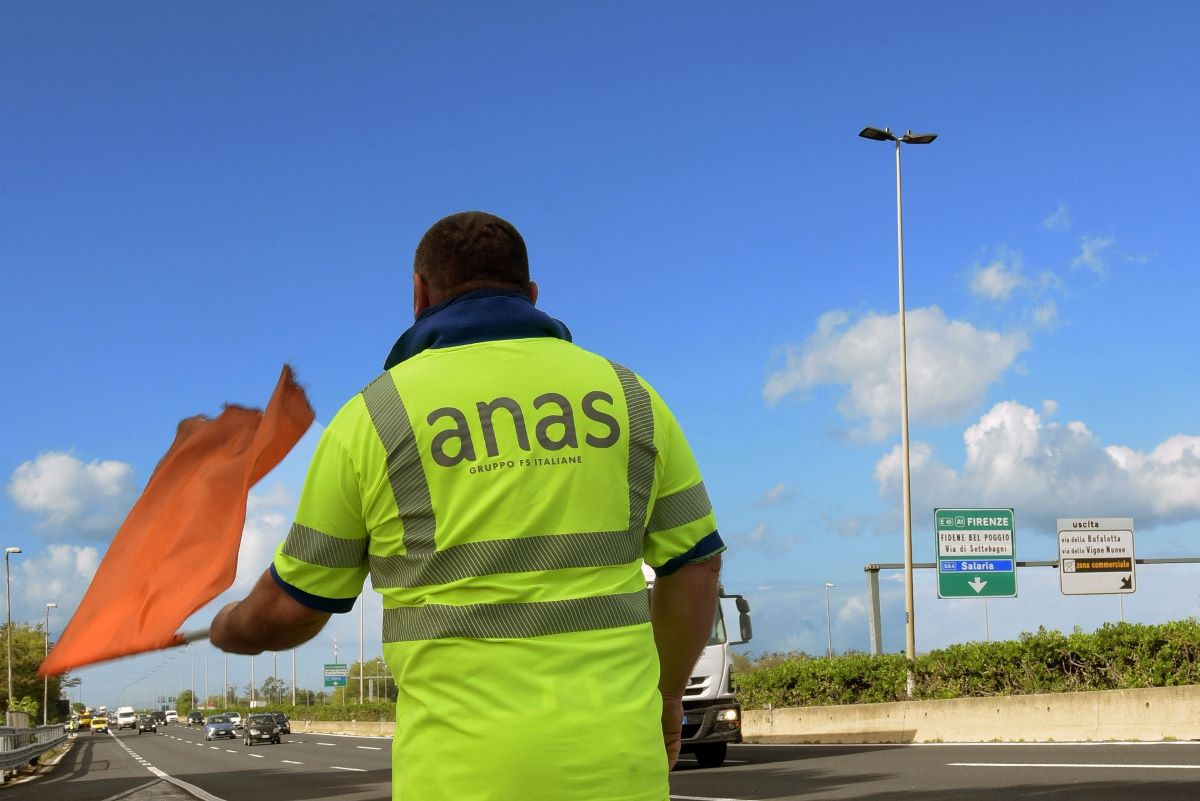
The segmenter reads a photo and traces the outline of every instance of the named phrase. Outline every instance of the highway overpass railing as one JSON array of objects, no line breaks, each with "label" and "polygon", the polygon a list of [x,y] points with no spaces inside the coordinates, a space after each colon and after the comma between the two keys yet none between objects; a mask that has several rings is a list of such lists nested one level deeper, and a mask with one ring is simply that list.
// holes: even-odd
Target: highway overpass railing
[{"label": "highway overpass railing", "polygon": [[22,728],[0,727],[0,773],[13,770],[27,764],[65,740],[68,736],[61,723],[32,728]]}]

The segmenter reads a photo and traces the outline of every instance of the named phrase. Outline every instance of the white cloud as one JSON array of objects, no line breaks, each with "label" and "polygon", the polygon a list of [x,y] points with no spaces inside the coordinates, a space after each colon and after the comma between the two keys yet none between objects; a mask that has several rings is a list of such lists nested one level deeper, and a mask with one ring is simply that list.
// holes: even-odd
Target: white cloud
[{"label": "white cloud", "polygon": [[1053,417],[1057,412],[1059,407],[1059,403],[1052,399],[1046,399],[1042,401],[1042,409],[1041,414],[1043,419]]},{"label": "white cloud", "polygon": [[[1016,288],[1025,284],[1026,280],[1021,274],[1021,258],[1015,254],[1003,254],[997,260],[987,265],[976,267],[970,279],[970,289],[973,294],[994,300],[1007,300]],[[1008,255],[1007,262],[1004,255]]]},{"label": "white cloud", "polygon": [[1070,267],[1075,268],[1085,268],[1102,277],[1107,274],[1107,267],[1104,258],[1104,252],[1114,244],[1115,240],[1110,237],[1086,237],[1081,237],[1080,245],[1081,249],[1080,254],[1071,260]]},{"label": "white cloud", "polygon": [[1057,308],[1056,303],[1052,300],[1048,300],[1033,309],[1031,313],[1033,324],[1038,328],[1047,328],[1053,325],[1057,318]]},{"label": "white cloud", "polygon": [[132,467],[127,463],[111,460],[84,462],[72,454],[63,452],[47,452],[39,455],[36,459],[22,463],[13,472],[6,490],[17,508],[40,518],[39,527],[57,534],[69,531],[75,535],[107,537],[112,534],[132,505],[134,494]]},{"label": "white cloud", "polygon": [[1053,230],[1064,230],[1070,227],[1071,221],[1068,208],[1064,204],[1060,204],[1055,211],[1043,219],[1042,223],[1043,227]]},{"label": "white cloud", "polygon": [[[1082,421],[1065,423],[1047,422],[1033,409],[1014,401],[997,403],[963,434],[965,461],[959,471],[940,463],[927,443],[912,443],[912,487],[914,508],[932,508],[936,506],[1014,506],[1020,523],[1039,530],[1052,531],[1057,517],[1088,516],[1133,516],[1139,529],[1200,519],[1200,436],[1173,435],[1146,454],[1124,446],[1104,446]],[[897,498],[900,484],[900,451],[897,447],[878,460],[875,473],[882,495]]]},{"label": "white cloud", "polygon": [[[801,347],[791,346],[785,350],[785,365],[768,377],[762,393],[771,406],[793,392],[818,385],[844,385],[848,388],[839,402],[839,411],[849,419],[866,421],[860,434],[878,440],[896,428],[899,418],[898,315],[867,314],[855,320],[840,310],[821,315],[815,332]],[[1029,345],[1024,332],[1005,333],[979,329],[964,321],[949,320],[937,306],[909,311],[907,316],[910,413],[915,422],[944,423],[963,416],[982,401],[988,386],[999,379]]]},{"label": "white cloud", "polygon": [[60,605],[51,615],[59,622],[51,625],[55,631],[61,631],[66,622],[67,616],[73,613],[88,587],[100,562],[100,554],[97,547],[65,544],[49,544],[46,549],[34,552],[29,548],[12,562],[14,594],[18,596],[14,603],[14,618],[44,622],[45,604],[52,602]]},{"label": "white cloud", "polygon": [[796,492],[782,483],[778,483],[756,500],[755,505],[760,508],[769,508],[785,502],[795,497]]},{"label": "white cloud", "polygon": [[236,578],[232,590],[240,596],[248,592],[262,573],[271,564],[276,546],[286,537],[295,513],[297,498],[281,484],[275,483],[268,486],[265,490],[252,492],[248,497],[246,518],[239,552]]}]

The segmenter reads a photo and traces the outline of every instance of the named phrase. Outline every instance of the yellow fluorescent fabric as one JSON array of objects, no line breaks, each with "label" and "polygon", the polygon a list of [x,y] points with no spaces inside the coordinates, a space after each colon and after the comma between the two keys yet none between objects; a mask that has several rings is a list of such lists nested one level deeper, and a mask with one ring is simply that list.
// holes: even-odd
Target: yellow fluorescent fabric
[{"label": "yellow fluorescent fabric", "polygon": [[[385,605],[385,655],[399,687],[393,782],[395,801],[666,801],[669,789],[659,721],[658,666],[640,567],[643,558],[655,567],[682,555],[716,529],[691,450],[663,401],[633,374],[563,340],[531,337],[425,350],[391,369],[343,407],[324,432],[292,532],[275,557],[274,569],[288,590],[311,606],[357,594],[368,569]],[[361,564],[352,547],[366,537]],[[671,527],[647,532],[652,518]],[[654,518],[657,500],[674,496]]]}]

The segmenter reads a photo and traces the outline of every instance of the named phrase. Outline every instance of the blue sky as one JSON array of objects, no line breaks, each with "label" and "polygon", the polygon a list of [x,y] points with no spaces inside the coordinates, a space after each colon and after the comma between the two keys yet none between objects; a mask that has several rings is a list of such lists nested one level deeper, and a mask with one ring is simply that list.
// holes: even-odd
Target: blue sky
[{"label": "blue sky", "polygon": [[[1200,513],[1196,243],[1200,173],[1193,143],[1196,10],[1181,2],[1111,8],[1079,3],[992,6],[762,3],[749,8],[707,3],[468,4],[447,9],[376,3],[145,3],[11,4],[0,32],[0,92],[8,115],[0,164],[0,326],[8,377],[1,399],[0,526],[25,553],[14,559],[14,618],[35,621],[53,599],[59,628],[183,416],[266,400],[283,361],[294,363],[322,422],[376,374],[393,340],[410,322],[410,254],[429,223],[449,212],[480,207],[508,217],[525,233],[544,309],[568,323],[580,344],[634,367],[670,401],[698,454],[729,548],[724,582],[756,607],[756,650],[824,650],[823,582],[832,580],[835,648],[867,648],[862,565],[900,560],[894,184],[892,149],[855,136],[865,124],[940,133],[938,141],[904,151],[916,559],[933,559],[932,506],[1014,506],[1019,559],[1053,559],[1055,516],[1133,516],[1139,556],[1194,556]],[[1090,628],[1118,616],[1117,598],[1061,598],[1053,570],[1023,572],[1018,599],[990,604],[991,636],[1008,638],[1037,625]],[[237,590],[252,582],[287,525],[304,466],[305,446],[254,494]],[[1143,567],[1126,618],[1151,621],[1196,614],[1195,570]],[[979,603],[938,601],[931,576],[917,574],[918,648],[982,637]],[[144,691],[191,656],[167,653],[81,672],[107,697]],[[345,616],[300,653],[310,668],[331,656],[332,637],[357,652],[357,615]],[[903,648],[902,596],[896,573],[884,576],[885,647]],[[245,683],[249,660],[235,658],[230,679]]]}]

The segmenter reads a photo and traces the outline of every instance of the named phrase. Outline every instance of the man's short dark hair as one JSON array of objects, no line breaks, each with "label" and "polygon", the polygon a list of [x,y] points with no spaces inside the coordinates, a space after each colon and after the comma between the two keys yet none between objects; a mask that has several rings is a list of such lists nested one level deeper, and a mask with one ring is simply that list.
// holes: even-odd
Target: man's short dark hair
[{"label": "man's short dark hair", "polygon": [[527,293],[530,284],[527,251],[523,238],[513,225],[500,217],[482,211],[468,211],[454,214],[439,220],[425,233],[417,247],[414,262],[414,271],[423,277],[435,303],[480,288],[510,288]]}]

